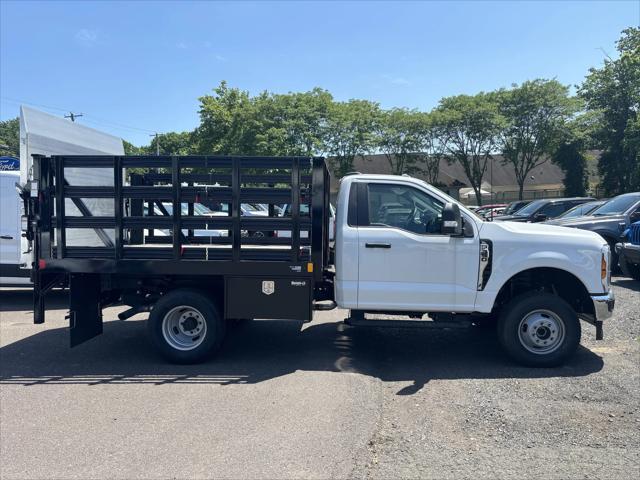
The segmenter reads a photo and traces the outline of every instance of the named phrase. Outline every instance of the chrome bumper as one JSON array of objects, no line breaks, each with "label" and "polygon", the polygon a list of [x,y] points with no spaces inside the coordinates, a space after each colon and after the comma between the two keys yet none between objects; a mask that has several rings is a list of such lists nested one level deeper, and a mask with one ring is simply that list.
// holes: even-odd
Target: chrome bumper
[{"label": "chrome bumper", "polygon": [[598,323],[611,317],[614,309],[615,303],[615,296],[612,290],[609,290],[609,292],[605,294],[591,295],[594,307],[595,319]]}]

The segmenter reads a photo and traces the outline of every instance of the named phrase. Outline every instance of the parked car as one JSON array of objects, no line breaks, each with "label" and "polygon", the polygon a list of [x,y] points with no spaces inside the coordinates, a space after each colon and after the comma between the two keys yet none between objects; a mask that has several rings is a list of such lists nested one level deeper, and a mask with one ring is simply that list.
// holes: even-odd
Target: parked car
[{"label": "parked car", "polygon": [[531,200],[518,200],[520,201],[515,201],[510,203],[505,209],[503,213],[505,215],[510,215],[514,214],[521,209],[530,203],[531,203]]},{"label": "parked car", "polygon": [[615,245],[615,250],[618,255],[618,264],[623,273],[628,276],[640,281],[640,220],[629,226],[623,234],[623,241]]},{"label": "parked car", "polygon": [[618,260],[618,256],[614,248],[622,233],[630,224],[640,220],[640,192],[632,192],[614,197],[592,212],[589,216],[573,218],[569,218],[563,221],[559,221],[556,225],[593,231],[601,235],[607,242],[610,246],[612,251],[612,265],[617,269]]},{"label": "parked car", "polygon": [[500,208],[504,209],[508,206],[505,204],[490,204],[488,205],[484,205],[478,208],[473,212],[477,214],[477,215],[484,219],[486,219],[486,215],[492,211],[493,209]]},{"label": "parked car", "polygon": [[[258,204],[242,203],[240,206],[240,214],[244,217],[269,217],[268,207],[262,204]],[[206,203],[206,206],[212,210],[217,215],[230,216],[229,208],[231,206],[227,203],[222,203],[210,201]],[[264,231],[248,230],[243,230],[242,235],[252,237],[264,237],[268,235],[268,232]]]},{"label": "parked car", "polygon": [[592,202],[588,202],[574,207],[564,213],[555,219],[549,220],[544,223],[551,224],[556,224],[564,219],[571,218],[575,218],[589,215],[591,213],[597,208],[604,204],[608,200],[597,200]]},{"label": "parked car", "polygon": [[536,223],[555,218],[577,205],[596,200],[592,198],[555,198],[553,199],[543,199],[533,201],[512,215],[506,215],[495,217],[493,221],[504,221],[521,222]]},{"label": "parked car", "polygon": [[[329,240],[334,241],[335,223],[336,211],[334,206],[330,203],[329,208]],[[278,230],[274,232],[274,236],[280,238],[291,238],[291,230]],[[301,216],[309,216],[309,204],[300,204],[300,212]],[[286,204],[284,207],[282,216],[287,217],[291,217],[291,204]],[[302,230],[300,236],[302,238],[308,238],[308,231]]]},{"label": "parked car", "polygon": [[[228,229],[221,229],[206,228],[202,229],[193,229],[193,235],[197,237],[215,237],[228,236]],[[225,213],[221,212],[214,212],[205,206],[199,203],[193,203],[194,216],[229,216]],[[172,215],[173,211],[173,204],[169,202],[162,202],[162,209],[155,203],[153,210],[153,215],[157,216],[162,215]],[[170,229],[154,229],[153,234],[157,237],[168,236],[172,235]],[[188,203],[181,203],[181,216],[188,216]],[[144,204],[143,211],[143,215],[148,217],[149,213],[148,206]],[[188,229],[181,229],[184,235],[188,235]]]},{"label": "parked car", "polygon": [[487,220],[488,221],[493,221],[494,217],[500,216],[504,214],[505,208],[503,207],[494,207],[496,208],[492,208],[487,211],[482,215],[483,219]]}]

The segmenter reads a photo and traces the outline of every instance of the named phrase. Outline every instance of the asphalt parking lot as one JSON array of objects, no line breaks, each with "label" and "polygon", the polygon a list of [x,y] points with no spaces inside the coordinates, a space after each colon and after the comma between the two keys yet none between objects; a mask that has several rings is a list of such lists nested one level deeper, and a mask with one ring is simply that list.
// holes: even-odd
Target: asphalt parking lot
[{"label": "asphalt parking lot", "polygon": [[613,279],[618,308],[605,327],[605,341],[596,342],[593,328],[583,323],[583,344],[570,364],[557,369],[529,369],[514,365],[502,354],[492,333],[482,330],[446,331],[348,328],[341,324],[345,311],[322,312],[313,323],[304,326],[291,322],[247,322],[232,329],[220,355],[204,365],[178,366],[165,364],[148,345],[143,315],[125,322],[117,321],[118,308],[106,309],[104,335],[69,350],[64,293],[54,293],[46,325],[32,325],[30,291],[0,289],[0,478],[388,478],[392,477],[451,478],[636,478],[640,473],[640,283],[623,277]]}]

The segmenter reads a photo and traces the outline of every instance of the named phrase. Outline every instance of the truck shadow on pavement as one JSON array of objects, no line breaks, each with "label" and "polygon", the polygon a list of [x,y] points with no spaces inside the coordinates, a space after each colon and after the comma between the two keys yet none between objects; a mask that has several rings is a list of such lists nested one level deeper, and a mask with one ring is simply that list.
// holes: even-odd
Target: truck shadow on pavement
[{"label": "truck shadow on pavement", "polygon": [[582,346],[568,364],[560,368],[534,369],[517,366],[503,354],[492,331],[476,329],[450,331],[355,328],[338,323],[308,324],[301,330],[299,323],[288,321],[260,321],[246,322],[230,330],[221,352],[207,363],[196,365],[170,365],[159,358],[146,338],[146,321],[105,321],[103,335],[73,349],[68,348],[68,332],[66,328],[49,329],[0,348],[0,384],[29,386],[70,384],[93,385],[116,384],[207,384],[234,385],[253,384],[300,371],[343,372],[371,376],[385,382],[413,382],[396,393],[400,395],[410,395],[420,390],[432,379],[466,379],[580,377],[600,371],[603,367],[602,358]]},{"label": "truck shadow on pavement", "polygon": [[[33,309],[33,292],[31,288],[28,289],[14,289],[0,290],[0,312],[25,311],[29,311]],[[55,290],[47,296],[47,308],[52,309],[68,309],[68,295],[67,291],[61,290]]]}]

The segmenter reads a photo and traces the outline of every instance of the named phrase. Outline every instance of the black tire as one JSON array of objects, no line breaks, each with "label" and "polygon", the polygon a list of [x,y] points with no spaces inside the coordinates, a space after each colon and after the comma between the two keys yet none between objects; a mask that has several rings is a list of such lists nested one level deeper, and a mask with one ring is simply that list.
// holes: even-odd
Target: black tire
[{"label": "black tire", "polygon": [[[148,330],[152,343],[163,357],[172,363],[189,364],[201,362],[211,356],[219,350],[225,335],[226,325],[215,304],[204,293],[190,289],[177,289],[166,294],[157,301],[150,314],[148,321]],[[192,322],[194,329],[190,332],[196,332],[196,336],[192,337],[182,334],[175,323],[177,321],[182,329],[187,321],[175,320],[171,320],[180,315],[189,315],[192,311],[195,318],[186,320]],[[180,338],[186,341],[182,345],[182,349],[178,346]]]},{"label": "black tire", "polygon": [[[499,341],[509,356],[519,363],[531,367],[552,367],[561,365],[574,354],[579,344],[581,335],[581,326],[578,317],[569,304],[559,297],[548,293],[533,292],[518,296],[509,302],[502,310],[499,317],[497,330]],[[540,344],[525,346],[528,337],[532,338],[531,342],[539,342]],[[560,328],[553,329],[557,323],[562,328],[563,336],[558,335]],[[530,335],[526,334],[530,323],[532,329]],[[555,348],[545,353],[544,349]],[[551,345],[546,344],[547,339]],[[550,328],[544,325],[552,325]],[[540,331],[540,336],[536,335]],[[525,321],[528,316],[529,320]]]},{"label": "black tire", "polygon": [[629,263],[624,256],[619,256],[619,266],[623,274],[636,280],[640,281],[640,265]]}]

